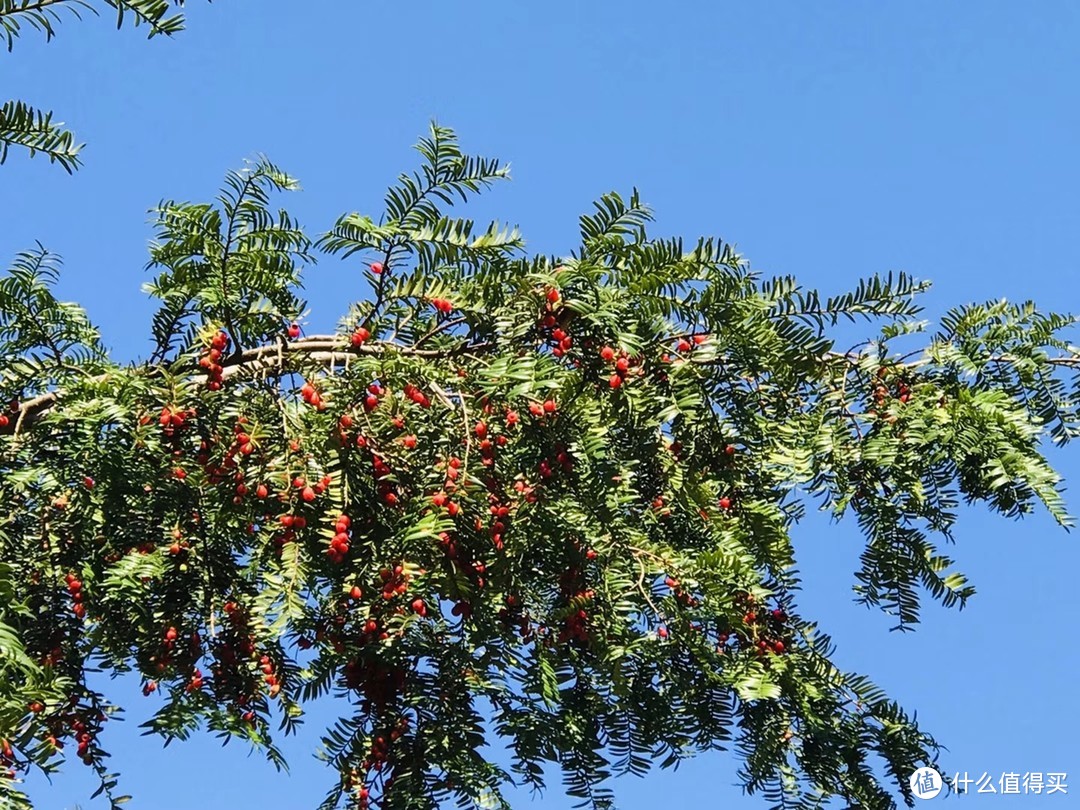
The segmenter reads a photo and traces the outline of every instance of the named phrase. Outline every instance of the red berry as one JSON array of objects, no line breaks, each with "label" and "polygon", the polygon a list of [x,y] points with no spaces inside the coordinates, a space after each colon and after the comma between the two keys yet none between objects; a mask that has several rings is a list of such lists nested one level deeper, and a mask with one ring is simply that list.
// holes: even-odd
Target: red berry
[{"label": "red berry", "polygon": [[297,339],[300,335],[300,327],[296,322],[292,322],[288,328],[288,335],[290,339]]},{"label": "red berry", "polygon": [[552,414],[557,410],[557,406],[554,400],[548,399],[543,404],[543,411],[548,414]]},{"label": "red berry", "polygon": [[316,499],[317,495],[314,489],[309,486],[305,486],[302,492],[302,499],[306,502],[311,502]]},{"label": "red berry", "polygon": [[546,297],[548,302],[554,303],[560,300],[560,296],[559,291],[554,288],[550,288],[547,292]]},{"label": "red berry", "polygon": [[691,349],[691,344],[684,339],[679,339],[676,348],[678,352],[685,353]]},{"label": "red berry", "polygon": [[411,606],[414,612],[422,616],[426,614],[426,607],[423,599],[418,598],[412,602]]},{"label": "red berry", "polygon": [[728,444],[724,449],[725,455],[731,456],[736,453],[736,448],[732,445]]},{"label": "red berry", "polygon": [[476,423],[474,430],[475,434],[482,439],[488,432],[486,424],[482,421]]},{"label": "red berry", "polygon": [[727,510],[731,508],[731,503],[730,499],[726,496],[719,498],[718,503],[721,509]]},{"label": "red berry", "polygon": [[384,272],[384,267],[383,263],[379,262],[374,262],[370,264],[370,268],[372,273],[378,275]]},{"label": "red berry", "polygon": [[617,373],[609,378],[609,383],[610,387],[614,389],[619,388],[622,384],[622,379]]},{"label": "red berry", "polygon": [[350,598],[354,600],[359,600],[362,596],[362,591],[360,587],[354,585],[350,591]]},{"label": "red berry", "polygon": [[668,631],[665,627],[661,627],[657,630],[657,634],[660,639],[666,639],[668,636]]},{"label": "red berry", "polygon": [[693,336],[693,340],[696,345],[700,345],[704,343],[708,339],[708,335],[699,334]]},{"label": "red berry", "polygon": [[87,489],[91,489],[94,487],[95,483],[94,479],[88,476],[84,478],[84,485]]},{"label": "red berry", "polygon": [[624,357],[620,357],[616,362],[616,368],[619,373],[624,373],[628,370],[629,366],[629,360]]},{"label": "red berry", "polygon": [[609,362],[615,358],[615,352],[613,348],[609,346],[605,346],[601,349],[600,354],[601,358],[606,361]]}]

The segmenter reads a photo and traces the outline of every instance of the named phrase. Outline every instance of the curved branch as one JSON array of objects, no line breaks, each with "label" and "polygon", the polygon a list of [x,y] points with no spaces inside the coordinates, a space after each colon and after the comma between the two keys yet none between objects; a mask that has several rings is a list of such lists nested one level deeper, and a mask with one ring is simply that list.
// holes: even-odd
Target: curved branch
[{"label": "curved branch", "polygon": [[[265,345],[245,350],[223,363],[223,377],[233,376],[247,370],[264,370],[285,367],[289,357],[303,357],[317,362],[332,360],[346,355],[363,356],[375,356],[394,353],[413,357],[433,359],[446,358],[468,353],[486,351],[494,346],[494,342],[468,343],[445,349],[418,349],[411,347],[378,342],[353,346],[345,335],[314,335],[297,340]],[[14,434],[34,423],[59,403],[63,395],[62,389],[42,394],[20,403],[18,409],[10,414],[9,424],[0,428],[0,435]],[[138,369],[152,377],[172,369],[155,365],[148,365]],[[113,372],[92,378],[94,382],[105,382]]]}]

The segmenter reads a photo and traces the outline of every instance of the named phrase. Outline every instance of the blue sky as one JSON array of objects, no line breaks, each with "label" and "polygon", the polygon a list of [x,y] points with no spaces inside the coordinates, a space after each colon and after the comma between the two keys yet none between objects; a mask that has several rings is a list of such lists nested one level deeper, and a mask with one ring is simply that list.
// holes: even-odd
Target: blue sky
[{"label": "blue sky", "polygon": [[[385,185],[414,163],[410,147],[433,118],[458,130],[465,149],[510,160],[515,180],[491,192],[471,212],[519,223],[534,251],[559,254],[573,249],[579,215],[602,193],[638,186],[657,214],[656,234],[722,235],[765,274],[796,274],[806,285],[837,293],[870,273],[903,270],[936,283],[925,301],[930,318],[957,304],[1005,297],[1068,312],[1080,310],[1077,288],[1080,102],[1080,5],[1070,0],[872,3],[591,2],[494,3],[223,0],[210,6],[194,0],[187,32],[173,41],[146,41],[138,31],[115,32],[110,18],[65,26],[48,46],[28,36],[0,60],[3,93],[55,108],[87,143],[85,168],[73,176],[15,152],[0,172],[0,258],[41,241],[67,259],[62,294],[85,304],[118,358],[147,353],[151,307],[141,292],[149,231],[147,209],[162,198],[209,199],[225,171],[260,151],[300,178],[306,190],[282,201],[315,234],[346,210],[377,214]],[[949,773],[1066,772],[1076,784],[1067,795],[950,797],[947,806],[1068,807],[1080,790],[1080,703],[1076,695],[1077,541],[1042,514],[1021,523],[964,509],[952,553],[980,591],[962,614],[929,606],[917,634],[889,634],[890,618],[852,605],[850,588],[861,545],[856,527],[811,520],[795,535],[804,577],[803,612],[819,617],[838,645],[841,666],[871,675],[946,745]],[[294,769],[286,778],[235,743],[223,749],[211,738],[163,748],[136,730],[151,709],[132,683],[118,683],[111,691],[130,711],[106,739],[136,809],[310,808],[331,778],[308,754],[333,707],[316,707],[304,736],[285,745]],[[614,785],[621,810],[663,807],[764,807],[734,786],[735,761],[720,753],[642,780],[627,776]],[[306,282],[314,329],[329,329],[361,286],[356,267],[327,258],[309,272]],[[52,787],[33,782],[41,808],[100,807],[83,766],[73,762]],[[542,804],[513,793],[514,807],[569,808],[555,778]],[[1051,453],[1068,480],[1080,478],[1080,459],[1070,447]]]}]

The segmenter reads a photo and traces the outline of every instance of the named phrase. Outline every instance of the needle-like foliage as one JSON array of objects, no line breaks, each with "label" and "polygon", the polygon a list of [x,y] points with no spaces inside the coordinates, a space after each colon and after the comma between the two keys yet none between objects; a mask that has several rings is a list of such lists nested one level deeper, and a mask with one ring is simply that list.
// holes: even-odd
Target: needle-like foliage
[{"label": "needle-like foliage", "polygon": [[[308,701],[333,694],[342,715],[325,733],[320,753],[334,774],[320,808],[504,807],[508,781],[542,790],[556,768],[568,793],[594,808],[612,807],[611,779],[725,748],[740,759],[744,788],[768,806],[889,808],[912,801],[907,775],[939,758],[938,743],[867,677],[838,669],[831,640],[801,608],[795,540],[809,503],[857,523],[866,538],[854,596],[912,630],[926,598],[961,608],[975,592],[944,552],[962,499],[1019,519],[1041,504],[1065,527],[1071,523],[1043,445],[1068,442],[1080,430],[1078,354],[1065,335],[1076,319],[1002,301],[953,309],[917,353],[897,349],[928,329],[918,302],[929,286],[903,274],[865,279],[847,293],[825,298],[789,277],[761,278],[723,239],[655,239],[640,195],[607,194],[580,221],[581,242],[564,258],[527,255],[518,230],[494,224],[481,231],[446,209],[508,175],[501,162],[464,155],[452,131],[435,125],[419,145],[422,167],[389,190],[381,217],[346,214],[315,245],[358,268],[335,335],[302,335],[301,273],[315,249],[290,215],[271,206],[298,183],[263,158],[230,175],[212,203],[161,202],[152,249],[153,354],[134,366],[111,362],[84,310],[54,298],[58,263],[43,248],[20,255],[0,284],[0,403],[0,592],[0,781],[0,802],[27,808],[18,780],[31,766],[52,770],[66,753],[94,768],[114,806],[124,802],[107,762],[107,719],[119,711],[85,679],[91,669],[136,673],[154,710],[146,731],[179,741],[203,731],[250,742],[283,765],[272,731],[295,731]],[[866,323],[872,339],[845,352],[829,333],[842,320]],[[511,750],[505,768],[486,756],[496,740]]]}]

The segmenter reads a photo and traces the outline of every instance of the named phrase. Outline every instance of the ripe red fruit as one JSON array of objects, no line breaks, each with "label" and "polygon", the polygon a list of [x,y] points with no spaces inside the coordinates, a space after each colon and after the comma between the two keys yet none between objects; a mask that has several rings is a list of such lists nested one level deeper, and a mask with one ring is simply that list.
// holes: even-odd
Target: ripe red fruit
[{"label": "ripe red fruit", "polygon": [[773,650],[779,654],[785,652],[785,644],[781,641],[777,640],[773,645]]},{"label": "ripe red fruit", "polygon": [[693,335],[693,340],[696,345],[700,345],[704,343],[708,338],[708,336],[703,334]]},{"label": "ripe red fruit", "polygon": [[549,414],[553,414],[557,409],[557,405],[554,400],[548,399],[543,404],[543,409],[545,413]]},{"label": "ripe red fruit", "polygon": [[350,598],[354,600],[359,600],[362,596],[362,591],[360,587],[354,585],[350,591]]},{"label": "ripe red fruit", "polygon": [[84,485],[87,489],[91,489],[94,487],[95,483],[94,479],[88,476],[84,478]]},{"label": "ripe red fruit", "polygon": [[409,449],[414,449],[417,445],[417,437],[414,435],[408,435],[403,437],[401,441],[404,446]]},{"label": "ripe red fruit", "polygon": [[615,352],[613,348],[609,346],[605,346],[601,349],[600,354],[601,358],[606,361],[609,362],[615,358]]},{"label": "ripe red fruit", "polygon": [[736,452],[736,448],[732,445],[728,444],[724,449],[724,451],[727,456],[733,456]]},{"label": "ripe red fruit", "polygon": [[554,288],[550,288],[546,294],[546,298],[549,303],[554,303],[558,302],[560,298],[560,294],[558,290]]},{"label": "ripe red fruit", "polygon": [[290,339],[297,339],[300,335],[300,327],[296,322],[292,322],[288,328],[288,335]]},{"label": "ripe red fruit", "polygon": [[657,634],[660,639],[666,639],[668,636],[668,631],[665,627],[661,627],[657,629]]},{"label": "ripe red fruit", "polygon": [[311,502],[315,500],[317,496],[315,491],[311,486],[306,486],[302,492],[302,497],[305,502]]},{"label": "ripe red fruit", "polygon": [[353,346],[359,346],[370,338],[370,332],[366,328],[358,327],[351,336],[350,341]]},{"label": "ripe red fruit", "polygon": [[539,403],[532,402],[534,403],[530,403],[529,408],[531,414],[536,417],[540,417],[544,414],[544,410],[543,406]]},{"label": "ripe red fruit", "polygon": [[685,353],[691,349],[691,344],[687,340],[683,339],[679,339],[676,348],[677,352]]},{"label": "ripe red fruit", "polygon": [[506,422],[507,426],[512,426],[518,423],[519,419],[519,416],[516,411],[508,410],[506,413]]},{"label": "ripe red fruit", "polygon": [[378,275],[384,272],[385,266],[380,262],[374,262],[370,264],[370,268],[372,273]]},{"label": "ripe red fruit", "polygon": [[629,360],[623,356],[616,361],[616,370],[621,373],[625,373],[629,367]]},{"label": "ripe red fruit", "polygon": [[426,607],[423,599],[418,598],[412,602],[411,606],[414,612],[422,616],[426,614]]},{"label": "ripe red fruit", "polygon": [[611,388],[615,389],[621,387],[623,381],[621,377],[617,373],[609,378],[609,384]]},{"label": "ripe red fruit", "polygon": [[719,498],[718,504],[720,508],[726,510],[730,509],[731,505],[730,499],[726,496]]},{"label": "ripe red fruit", "polygon": [[478,437],[482,438],[487,435],[487,428],[486,424],[482,421],[476,423],[474,430],[475,433]]}]

